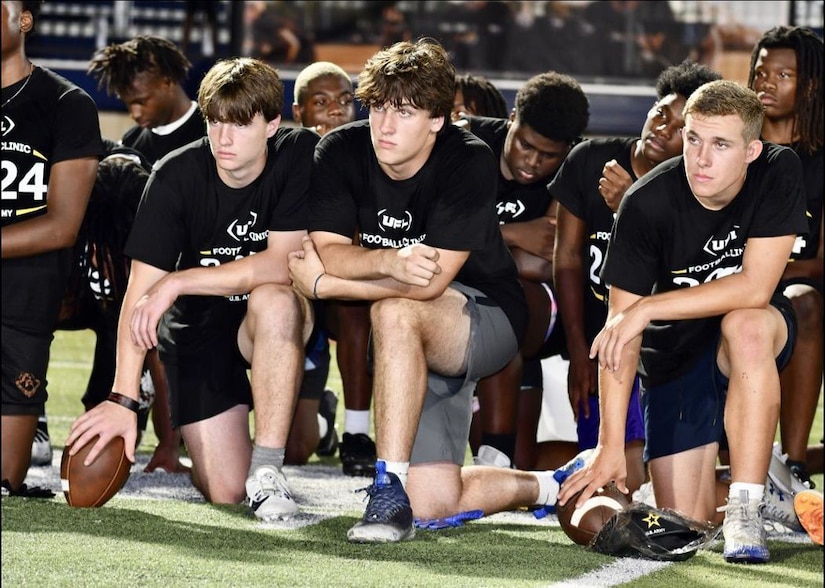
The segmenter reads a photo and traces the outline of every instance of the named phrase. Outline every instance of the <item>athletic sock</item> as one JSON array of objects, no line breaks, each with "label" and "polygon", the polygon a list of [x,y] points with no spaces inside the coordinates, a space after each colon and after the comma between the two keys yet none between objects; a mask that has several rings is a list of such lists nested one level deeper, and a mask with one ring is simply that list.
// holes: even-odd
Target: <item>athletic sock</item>
[{"label": "athletic sock", "polygon": [[401,482],[403,487],[406,487],[409,467],[409,462],[398,462],[383,460],[386,465],[386,471],[393,473],[397,476]]},{"label": "athletic sock", "polygon": [[252,456],[249,471],[249,476],[253,475],[256,469],[261,466],[274,466],[280,469],[284,466],[285,448],[274,448],[266,447],[255,444],[253,446]]},{"label": "athletic sock", "polygon": [[749,500],[756,500],[760,501],[763,499],[765,486],[762,484],[756,484],[748,483],[734,482],[730,485],[728,497],[738,497],[741,490],[747,490]]},{"label": "athletic sock", "polygon": [[370,410],[355,410],[345,409],[345,421],[344,432],[352,434],[362,434],[369,435],[370,425]]},{"label": "athletic sock", "polygon": [[502,434],[482,433],[481,445],[488,445],[493,447],[506,454],[512,463],[514,461],[515,445],[515,434]]},{"label": "athletic sock", "polygon": [[547,471],[537,471],[529,472],[535,475],[539,486],[538,496],[535,504],[540,505],[555,505],[560,487],[559,484],[555,479],[553,470]]}]

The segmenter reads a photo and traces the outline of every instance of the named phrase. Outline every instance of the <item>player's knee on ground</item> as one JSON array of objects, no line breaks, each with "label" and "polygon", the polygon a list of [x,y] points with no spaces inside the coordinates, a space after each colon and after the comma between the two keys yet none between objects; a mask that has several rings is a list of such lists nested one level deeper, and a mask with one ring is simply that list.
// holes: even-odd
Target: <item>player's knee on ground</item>
[{"label": "player's knee on ground", "polygon": [[461,511],[462,484],[460,467],[451,463],[440,463],[436,464],[420,465],[410,467],[406,488],[414,516],[421,519],[440,518],[457,514]]},{"label": "player's knee on ground", "polygon": [[207,501],[216,504],[239,504],[246,498],[245,480],[230,480],[221,476],[215,476],[211,479],[206,479],[206,477],[200,474],[196,467],[192,467],[191,476],[193,484],[204,496]]}]

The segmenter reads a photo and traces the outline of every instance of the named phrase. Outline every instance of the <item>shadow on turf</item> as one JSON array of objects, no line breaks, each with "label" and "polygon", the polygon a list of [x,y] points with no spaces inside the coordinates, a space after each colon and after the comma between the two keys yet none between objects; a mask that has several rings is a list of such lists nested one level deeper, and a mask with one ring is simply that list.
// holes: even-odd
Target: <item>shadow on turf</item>
[{"label": "shadow on turf", "polygon": [[[289,566],[309,553],[316,553],[332,566],[358,566],[357,562],[376,564],[383,562],[400,563],[440,576],[494,578],[544,582],[569,578],[608,562],[613,558],[587,551],[571,543],[558,528],[512,524],[469,524],[461,528],[438,531],[419,531],[413,541],[389,545],[357,545],[346,542],[346,531],[358,520],[353,517],[335,517],[300,529],[274,530],[263,528],[250,519],[248,529],[222,527],[218,525],[167,519],[144,511],[110,505],[100,509],[74,509],[56,502],[3,498],[2,533],[61,533],[145,544],[160,548],[173,547],[176,554],[189,550],[196,558]],[[242,506],[207,507],[221,512],[214,515],[248,516]]]}]

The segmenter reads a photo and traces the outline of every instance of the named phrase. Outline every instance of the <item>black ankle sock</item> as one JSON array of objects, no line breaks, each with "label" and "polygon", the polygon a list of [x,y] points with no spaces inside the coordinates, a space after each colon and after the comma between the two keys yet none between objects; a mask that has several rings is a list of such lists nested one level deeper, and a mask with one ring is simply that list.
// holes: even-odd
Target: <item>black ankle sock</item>
[{"label": "black ankle sock", "polygon": [[483,433],[482,435],[481,444],[491,446],[506,454],[512,462],[515,449],[515,434],[501,434]]}]

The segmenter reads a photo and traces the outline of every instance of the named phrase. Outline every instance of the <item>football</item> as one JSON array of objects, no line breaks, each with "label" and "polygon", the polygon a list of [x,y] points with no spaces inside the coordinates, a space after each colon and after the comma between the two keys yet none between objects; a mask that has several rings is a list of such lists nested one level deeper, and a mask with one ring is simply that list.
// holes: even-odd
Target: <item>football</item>
[{"label": "football", "polygon": [[100,507],[112,498],[124,485],[130,474],[131,463],[126,457],[123,437],[116,437],[106,445],[91,465],[85,467],[84,460],[98,439],[97,435],[73,456],[69,455],[69,447],[64,447],[60,473],[62,489],[69,505],[75,507]]},{"label": "football", "polygon": [[577,544],[587,546],[616,512],[623,510],[630,502],[629,497],[618,490],[613,482],[592,496],[579,508],[574,508],[581,492],[570,498],[564,506],[557,505],[557,513],[560,525],[567,536]]}]

